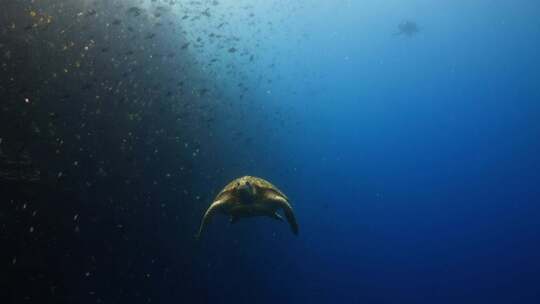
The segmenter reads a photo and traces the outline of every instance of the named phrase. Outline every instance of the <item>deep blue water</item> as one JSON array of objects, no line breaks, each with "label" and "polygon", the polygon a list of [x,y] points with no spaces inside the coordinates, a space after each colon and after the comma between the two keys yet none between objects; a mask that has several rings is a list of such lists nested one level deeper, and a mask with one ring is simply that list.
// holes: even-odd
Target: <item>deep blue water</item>
[{"label": "deep blue water", "polygon": [[[0,116],[0,187],[3,203],[0,222],[0,260],[0,303],[540,303],[540,2],[532,0],[384,1],[278,1],[64,1],[49,0],[40,2],[18,1],[0,4],[0,54],[2,110]],[[263,176],[289,196],[301,230],[296,237],[286,224],[267,218],[249,218],[230,226],[225,215],[214,219],[199,242],[194,239],[201,217],[215,195],[228,181],[243,175]],[[17,179],[6,182],[4,160],[26,150],[40,171],[46,190]],[[405,21],[418,25],[409,36],[399,31]]]},{"label": "deep blue water", "polygon": [[[536,303],[540,300],[538,277],[540,273],[540,119],[540,5],[534,1],[455,1],[442,3],[427,1],[343,1],[311,3],[278,28],[266,56],[277,56],[279,80],[261,90],[257,103],[272,103],[286,108],[296,125],[273,130],[278,142],[256,146],[257,162],[271,164],[247,166],[252,174],[266,176],[282,188],[292,199],[300,224],[300,236],[296,238],[283,227],[268,220],[264,223],[239,223],[240,228],[234,230],[211,227],[206,249],[212,264],[211,286],[220,286],[211,291],[214,300],[233,297],[237,290],[255,285],[264,292],[257,302],[362,303]],[[417,21],[421,31],[411,37],[393,35],[402,19]],[[215,238],[229,240],[234,233],[249,234],[245,243],[216,242]],[[235,256],[241,256],[244,272],[236,277],[231,277],[237,270]],[[300,42],[295,40],[300,32],[307,34]],[[255,236],[251,230],[254,224],[259,230]]]}]

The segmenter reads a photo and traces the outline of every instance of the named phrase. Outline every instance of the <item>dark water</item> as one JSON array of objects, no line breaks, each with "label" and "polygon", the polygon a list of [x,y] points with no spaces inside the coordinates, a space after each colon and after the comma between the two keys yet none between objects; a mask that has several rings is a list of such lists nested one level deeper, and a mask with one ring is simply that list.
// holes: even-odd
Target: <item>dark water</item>
[{"label": "dark water", "polygon": [[[534,1],[457,1],[438,3],[427,1],[203,1],[7,0],[0,4],[0,303],[536,303],[540,302],[540,64],[540,5]],[[231,226],[225,216],[215,218],[198,242],[194,237],[202,215],[220,189],[232,179],[246,174],[265,177],[289,195],[300,226],[300,236],[294,236],[286,224],[267,218],[244,219]]]}]

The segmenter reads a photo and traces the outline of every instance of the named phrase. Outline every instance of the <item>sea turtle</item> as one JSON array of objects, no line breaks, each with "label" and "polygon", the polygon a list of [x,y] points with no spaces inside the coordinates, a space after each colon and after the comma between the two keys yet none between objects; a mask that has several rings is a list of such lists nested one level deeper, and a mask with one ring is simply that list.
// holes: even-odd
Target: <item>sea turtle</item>
[{"label": "sea turtle", "polygon": [[266,216],[283,221],[283,219],[277,211],[282,209],[294,235],[298,235],[298,226],[292,208],[286,195],[275,186],[269,182],[261,178],[250,176],[244,176],[234,180],[225,186],[216,197],[204,215],[196,238],[199,238],[203,230],[210,222],[213,216],[217,213],[228,215],[230,216],[230,223],[234,223],[243,217]]}]

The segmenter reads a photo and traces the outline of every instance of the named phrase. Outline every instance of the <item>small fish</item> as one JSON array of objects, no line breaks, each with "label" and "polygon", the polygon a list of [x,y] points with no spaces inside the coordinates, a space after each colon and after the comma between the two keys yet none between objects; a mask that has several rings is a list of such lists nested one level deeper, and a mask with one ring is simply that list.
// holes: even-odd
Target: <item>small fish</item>
[{"label": "small fish", "polygon": [[87,11],[85,15],[87,16],[85,17],[93,16],[97,14],[97,11],[93,9],[91,9]]},{"label": "small fish", "polygon": [[134,16],[138,16],[142,14],[142,10],[140,8],[136,7],[130,7],[127,11],[127,13]]}]

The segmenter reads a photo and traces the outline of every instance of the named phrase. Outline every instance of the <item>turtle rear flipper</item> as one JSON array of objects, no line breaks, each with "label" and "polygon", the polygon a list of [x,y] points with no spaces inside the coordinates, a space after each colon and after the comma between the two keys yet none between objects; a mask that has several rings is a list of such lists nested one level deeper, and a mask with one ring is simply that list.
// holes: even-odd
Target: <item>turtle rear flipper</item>
[{"label": "turtle rear flipper", "polygon": [[280,213],[275,212],[270,216],[273,218],[280,221],[284,221],[283,217],[279,214]]}]

